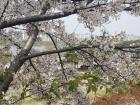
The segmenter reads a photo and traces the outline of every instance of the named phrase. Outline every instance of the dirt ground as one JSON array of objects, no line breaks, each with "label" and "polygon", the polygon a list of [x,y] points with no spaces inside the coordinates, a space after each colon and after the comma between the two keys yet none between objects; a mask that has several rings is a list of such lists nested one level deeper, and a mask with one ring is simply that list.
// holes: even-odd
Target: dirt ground
[{"label": "dirt ground", "polygon": [[134,85],[131,85],[130,87],[132,91],[131,93],[119,94],[115,93],[111,95],[107,96],[96,97],[93,103],[91,104],[94,105],[140,105],[140,88]]}]

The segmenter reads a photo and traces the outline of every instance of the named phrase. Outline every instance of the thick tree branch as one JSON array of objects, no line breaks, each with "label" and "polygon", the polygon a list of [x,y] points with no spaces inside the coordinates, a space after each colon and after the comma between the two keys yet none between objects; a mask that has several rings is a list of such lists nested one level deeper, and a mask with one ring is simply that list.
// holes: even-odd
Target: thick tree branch
[{"label": "thick tree branch", "polygon": [[[46,51],[37,53],[23,57],[22,56],[21,60],[25,60],[36,57],[49,54],[53,54],[65,52],[69,51],[73,51],[76,50],[74,51],[79,50],[86,48],[90,48],[92,47],[84,46],[75,46],[77,47],[67,48],[56,50]],[[96,47],[100,47],[97,45],[93,46]]]},{"label": "thick tree branch", "polygon": [[49,15],[37,15],[28,17],[15,19],[7,21],[2,22],[0,25],[0,29],[3,29],[8,27],[12,27],[12,26],[24,24],[34,22],[42,21],[56,19],[64,17],[71,15],[75,13],[77,13],[77,11],[69,11],[71,12],[57,13],[53,14],[48,16]]},{"label": "thick tree branch", "polygon": [[[51,54],[61,53],[69,51],[77,51],[82,49],[91,48],[99,48],[100,45],[94,45],[90,46],[86,45],[82,45],[80,46],[79,46],[67,48],[56,50],[47,51],[41,52],[26,56],[22,57],[21,60],[26,60],[36,57],[44,55]],[[137,53],[135,52],[140,52],[140,51],[133,51],[129,50],[131,51],[127,50],[125,50],[123,49],[130,48],[139,48],[140,46],[115,46],[115,48],[114,49],[123,51]]]},{"label": "thick tree branch", "polygon": [[[21,58],[28,55],[34,43],[35,42],[39,31],[37,26],[34,24],[30,24],[31,27],[29,27],[29,33],[28,31],[29,37],[24,47],[15,58],[11,63],[9,68],[7,70],[6,68],[6,73],[7,73],[5,78],[2,82],[0,86],[0,95],[2,95],[3,91],[5,94],[5,91],[6,93],[9,87],[11,82],[13,81],[14,75],[21,67],[24,63],[25,61],[23,58],[21,61]],[[45,13],[47,10],[44,9],[45,10],[42,10],[40,14]],[[45,5],[43,5],[43,9],[44,8]]]},{"label": "thick tree branch", "polygon": [[[27,17],[19,18],[11,20],[5,21],[1,23],[0,24],[0,29],[2,29],[10,27],[17,25],[25,24],[33,22],[45,21],[54,19],[58,19],[64,17],[66,17],[70,15],[78,13],[79,10],[82,10],[91,9],[92,12],[93,10],[92,9],[97,7],[105,5],[107,5],[107,3],[103,4],[99,4],[88,7],[82,7],[74,9],[75,10],[61,12],[50,14],[52,15],[36,15]],[[123,9],[126,11],[130,11],[131,9],[128,10],[127,8],[129,7],[125,8],[127,9]],[[132,1],[131,4],[133,3]],[[136,4],[135,1],[134,3]],[[137,3],[139,3],[138,1]],[[128,4],[127,2],[126,4]]]}]

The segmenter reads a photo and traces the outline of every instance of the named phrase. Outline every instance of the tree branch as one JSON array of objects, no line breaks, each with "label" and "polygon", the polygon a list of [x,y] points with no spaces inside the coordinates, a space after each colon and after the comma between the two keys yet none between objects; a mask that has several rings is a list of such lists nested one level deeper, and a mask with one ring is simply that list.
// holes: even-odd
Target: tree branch
[{"label": "tree branch", "polygon": [[[67,75],[66,77],[65,70],[63,65],[63,61],[62,61],[60,53],[58,51],[58,55],[60,63],[62,70],[62,72],[66,80],[67,80]],[[47,34],[51,39],[53,43],[55,48],[57,49],[55,50],[58,50],[57,46],[52,36],[50,35],[52,34],[47,33]]]},{"label": "tree branch", "polygon": [[[46,51],[37,53],[23,57],[22,56],[21,60],[25,60],[36,57],[49,54],[53,54],[65,52],[69,51],[80,50],[86,48],[91,48],[93,47],[85,46],[75,46],[77,47],[67,48],[56,50]],[[96,46],[92,46],[95,47],[100,47],[98,45],[94,45]]]},{"label": "tree branch", "polygon": [[4,6],[4,11],[3,9],[2,13],[0,17],[0,21],[1,21],[5,12],[7,7],[8,7],[9,1],[9,0],[5,3],[7,4]]},{"label": "tree branch", "polygon": [[43,21],[48,20],[56,19],[64,17],[71,15],[78,12],[74,11],[69,11],[71,12],[67,12],[61,13],[61,12],[53,14],[48,16],[49,15],[37,15],[23,18],[19,18],[11,20],[5,21],[0,24],[0,29],[5,29],[3,28],[11,27],[17,25],[25,24],[33,22]]},{"label": "tree branch", "polygon": [[[25,60],[21,60],[20,58],[21,58],[28,55],[34,43],[35,42],[39,31],[37,26],[35,24],[31,24],[30,23],[31,27],[29,27],[29,33],[30,35],[24,47],[15,58],[11,63],[8,69],[6,69],[6,73],[7,71],[8,73],[6,77],[2,82],[0,86],[0,95],[2,95],[3,91],[5,94],[8,89],[10,85],[10,84],[13,80],[14,74],[20,69],[23,64],[24,64]],[[48,10],[42,10],[40,14],[44,13],[46,13],[44,12]]]},{"label": "tree branch", "polygon": [[[100,45],[94,45],[90,46],[86,45],[82,45],[80,46],[79,46],[67,48],[56,50],[47,51],[41,52],[26,56],[22,57],[21,60],[26,60],[36,57],[44,55],[51,54],[61,53],[69,51],[77,51],[82,49],[93,48],[99,48]],[[123,49],[130,48],[136,48],[140,47],[140,46],[115,46],[115,48],[114,49],[123,51],[128,52],[137,53],[135,52],[140,52],[140,51],[136,51],[126,50]]]},{"label": "tree branch", "polygon": [[[81,10],[92,9],[100,6],[107,5],[107,3],[103,3],[105,4],[99,4],[88,7],[82,7],[74,9],[75,10],[61,12],[50,14],[52,15],[37,15],[26,17],[14,19],[5,21],[0,24],[0,29],[2,29],[10,27],[17,25],[25,24],[33,22],[45,21],[50,20],[57,19],[68,16],[74,14],[79,13],[77,12]],[[128,9],[125,9],[123,10],[128,11]],[[131,4],[133,3],[132,1]],[[135,1],[134,3],[136,3]]]}]

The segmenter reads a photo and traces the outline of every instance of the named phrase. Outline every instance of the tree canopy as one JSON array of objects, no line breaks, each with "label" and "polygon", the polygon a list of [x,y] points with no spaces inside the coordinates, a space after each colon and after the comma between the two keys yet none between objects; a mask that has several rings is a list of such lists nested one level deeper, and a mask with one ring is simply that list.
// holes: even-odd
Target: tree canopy
[{"label": "tree canopy", "polygon": [[[61,97],[66,98],[66,96],[72,97],[76,105],[89,105],[90,103],[88,98],[85,93],[80,90],[79,86],[86,84],[87,92],[88,93],[92,91],[96,92],[98,88],[107,87],[106,90],[107,93],[112,91],[123,92],[124,84],[133,82],[139,86],[139,79],[140,73],[139,69],[140,65],[138,58],[139,58],[139,42],[130,42],[124,43],[124,39],[126,35],[125,32],[120,32],[122,33],[113,36],[108,33],[104,32],[101,36],[92,36],[88,39],[83,40],[76,37],[74,33],[69,34],[65,31],[65,27],[64,22],[61,18],[76,14],[78,16],[77,20],[90,30],[92,33],[94,30],[94,28],[108,22],[110,17],[114,17],[117,18],[119,14],[124,11],[131,15],[138,16],[140,15],[140,0],[0,0],[0,39],[1,47],[0,51],[2,52],[0,56],[1,60],[0,71],[0,103],[5,105],[10,104],[15,104],[19,102],[19,100],[25,99],[27,97],[35,96],[41,98],[45,98],[48,104],[54,102]],[[46,36],[53,44],[54,48],[41,52],[34,50],[33,48],[36,42],[41,42]],[[87,65],[89,71],[83,74],[78,71],[80,69],[69,62],[79,63],[82,65]],[[16,48],[16,54],[10,53],[11,46]],[[16,94],[11,93],[10,88],[13,90],[18,90]],[[64,62],[66,58],[68,62]],[[46,46],[49,46],[48,42]],[[42,38],[38,37],[41,36]]]}]

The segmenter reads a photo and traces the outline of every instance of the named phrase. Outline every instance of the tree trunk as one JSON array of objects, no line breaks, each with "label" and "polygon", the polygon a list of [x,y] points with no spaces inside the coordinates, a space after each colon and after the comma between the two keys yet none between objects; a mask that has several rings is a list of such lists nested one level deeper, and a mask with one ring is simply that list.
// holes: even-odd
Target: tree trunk
[{"label": "tree trunk", "polygon": [[[6,70],[5,77],[3,81],[0,85],[0,95],[3,95],[1,94],[6,93],[9,87],[11,82],[13,81],[14,75],[21,67],[24,63],[26,60],[20,59],[23,57],[27,56],[29,53],[31,49],[37,38],[38,33],[39,31],[37,26],[37,22],[36,24],[27,24],[30,26],[27,28],[28,32],[27,32],[29,37],[24,47],[15,58],[11,63],[9,68],[7,69]],[[42,8],[40,14],[41,15],[45,14],[48,9],[50,9],[50,6],[48,1],[47,0],[42,4]]]},{"label": "tree trunk", "polygon": [[4,79],[2,83],[1,85],[0,83],[0,94],[1,96],[3,92],[5,93],[8,89],[10,85],[11,82],[13,81],[14,75],[21,67],[25,61],[26,60],[20,59],[23,57],[27,56],[29,53],[33,45],[36,40],[38,34],[38,30],[37,27],[36,27],[32,25],[32,28],[29,30],[33,30],[30,32],[30,36],[27,41],[25,46],[19,53],[11,63],[8,69],[5,70],[5,74]]}]

